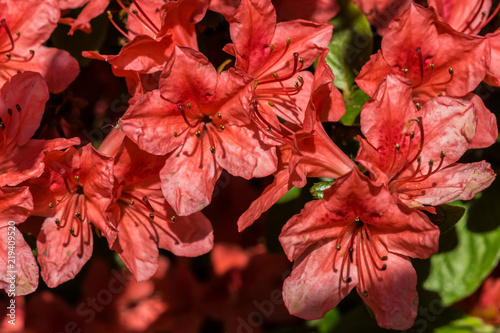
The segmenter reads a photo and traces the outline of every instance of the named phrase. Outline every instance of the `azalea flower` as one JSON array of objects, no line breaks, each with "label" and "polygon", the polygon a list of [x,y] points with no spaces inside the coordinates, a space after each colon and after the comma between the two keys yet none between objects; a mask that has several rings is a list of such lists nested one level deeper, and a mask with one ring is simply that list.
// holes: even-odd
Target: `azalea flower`
[{"label": "azalea flower", "polygon": [[477,120],[476,109],[470,101],[456,99],[445,96],[435,98],[422,105],[420,110],[413,103],[411,82],[399,75],[388,75],[380,85],[370,101],[365,104],[361,112],[361,130],[366,139],[358,138],[361,146],[356,160],[369,170],[375,180],[386,185],[391,193],[397,193],[402,200],[411,206],[438,205],[456,200],[469,200],[478,192],[489,186],[494,179],[494,173],[485,161],[465,164],[456,163],[470,146],[476,132]]},{"label": "azalea flower", "polygon": [[[21,232],[16,226],[25,221],[33,208],[33,202],[32,197],[27,187],[0,187],[0,230],[2,237],[0,237],[0,266],[1,270],[0,279],[0,287],[4,289],[7,294],[24,295],[31,293],[37,289],[39,273],[37,264],[30,247],[25,241]],[[10,287],[13,282],[16,288]],[[11,279],[13,274],[16,280]]]},{"label": "azalea flower", "polygon": [[47,82],[49,89],[52,93],[60,93],[75,79],[79,72],[79,67],[77,61],[69,55],[67,51],[42,46],[56,27],[60,14],[59,6],[56,0],[28,0],[24,1],[2,0],[0,4],[0,27],[2,31],[0,39],[0,87],[19,71],[28,71],[39,72]]},{"label": "azalea flower", "polygon": [[278,117],[291,123],[299,125],[304,122],[304,115],[312,88],[313,77],[310,72],[302,70],[312,65],[316,58],[321,55],[327,46],[331,37],[332,25],[328,23],[319,24],[302,20],[298,20],[276,23],[276,12],[270,0],[243,0],[233,17],[229,20],[232,43],[225,46],[224,50],[235,57],[235,66],[255,79],[255,95],[252,110],[252,118],[262,131],[269,137],[275,140],[275,144],[290,143],[290,130],[280,124]]},{"label": "azalea flower", "polygon": [[106,139],[100,147],[100,151],[107,151],[108,140],[123,141],[114,158],[115,193],[113,202],[109,208],[110,221],[116,228],[118,233],[112,247],[134,275],[137,281],[146,281],[156,272],[158,265],[158,247],[169,250],[177,256],[198,256],[206,253],[212,249],[213,243],[212,227],[209,220],[200,212],[184,217],[177,216],[173,210],[167,203],[162,194],[159,172],[165,164],[166,157],[153,155],[142,151],[119,131],[112,131],[113,135]]},{"label": "azalea flower", "polygon": [[32,72],[27,72],[15,75],[3,85],[0,91],[0,139],[0,186],[13,186],[31,178],[40,176],[44,169],[44,157],[47,152],[66,148],[80,142],[78,138],[71,139],[35,140],[31,138],[39,127],[49,95],[47,85],[40,74]]},{"label": "azalea flower", "polygon": [[160,78],[159,89],[143,95],[129,109],[120,121],[120,125],[124,133],[142,149],[152,154],[161,155],[169,154],[161,171],[162,189],[166,199],[179,215],[184,216],[199,211],[210,202],[214,186],[223,168],[235,176],[248,178],[267,176],[276,170],[275,148],[264,144],[258,137],[256,128],[250,122],[249,112],[252,89],[252,80],[233,68],[218,75],[215,69],[203,55],[191,49],[176,47]]},{"label": "azalea flower", "polygon": [[387,74],[392,73],[403,75],[411,80],[415,102],[421,103],[439,95],[446,95],[459,97],[464,96],[476,88],[486,75],[490,61],[489,43],[486,39],[465,34],[456,31],[439,19],[434,11],[412,3],[409,9],[392,21],[382,41],[382,47],[363,67],[356,81],[362,90],[372,97],[378,85]]},{"label": "azalea flower", "polygon": [[295,132],[292,144],[280,146],[278,152],[278,169],[274,176],[274,181],[264,191],[261,196],[252,203],[248,210],[241,215],[238,221],[238,230],[241,232],[259,218],[261,214],[269,209],[294,186],[301,188],[307,184],[307,177],[318,177],[337,178],[347,173],[352,169],[356,167],[353,161],[346,155],[332,141],[324,129],[321,121],[338,121],[345,111],[343,101],[339,91],[333,85],[334,76],[324,59],[328,51],[324,51],[318,62],[312,85],[312,90],[304,116],[304,121],[300,129]]},{"label": "azalea flower", "polygon": [[283,297],[286,305],[291,314],[310,320],[321,318],[338,304],[355,286],[359,295],[374,313],[379,326],[390,329],[405,330],[412,326],[417,313],[418,297],[416,290],[417,277],[408,257],[427,258],[438,250],[439,229],[421,212],[409,208],[403,204],[382,185],[376,185],[354,168],[352,172],[336,180],[332,187],[324,192],[324,200],[318,200],[307,203],[301,213],[291,218],[283,228],[279,239],[289,260],[294,262],[292,273],[285,281],[283,288]]},{"label": "azalea flower", "polygon": [[29,182],[30,191],[33,195],[34,205],[33,215],[45,217],[42,227],[37,237],[38,261],[41,266],[41,275],[48,286],[52,288],[73,278],[92,255],[93,240],[91,224],[98,228],[108,239],[111,246],[116,236],[115,227],[102,218],[111,203],[113,186],[113,162],[112,158],[100,154],[89,144],[78,150],[72,147],[63,152],[55,151],[48,153],[44,159],[45,170],[42,176]]}]

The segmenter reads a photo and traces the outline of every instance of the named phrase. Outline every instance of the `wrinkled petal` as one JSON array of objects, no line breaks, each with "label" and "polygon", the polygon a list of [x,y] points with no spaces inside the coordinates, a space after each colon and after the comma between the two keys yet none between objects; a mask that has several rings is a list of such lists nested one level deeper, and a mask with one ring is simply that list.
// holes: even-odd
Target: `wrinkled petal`
[{"label": "wrinkled petal", "polygon": [[16,225],[24,221],[29,215],[33,208],[33,200],[28,188],[29,187],[0,187],[0,226],[6,226],[9,221],[14,221]]},{"label": "wrinkled petal", "polygon": [[[286,306],[291,314],[309,320],[323,318],[327,312],[337,306],[340,301],[358,284],[358,275],[356,270],[351,271],[348,277],[352,278],[350,283],[341,283],[340,271],[333,268],[341,265],[341,256],[336,256],[337,260],[335,263],[332,259],[337,251],[334,242],[327,241],[325,242],[319,242],[310,248],[295,260],[291,275],[285,281],[283,287],[283,298]],[[348,274],[346,271],[343,278],[346,279]]]},{"label": "wrinkled petal", "polygon": [[[83,266],[91,257],[93,248],[93,239],[90,224],[77,222],[73,219],[67,220],[68,225],[63,228],[58,227],[55,223],[55,218],[62,218],[62,214],[57,214],[53,217],[46,218],[37,239],[38,257],[38,261],[41,267],[41,274],[48,287],[53,288],[69,280],[73,279]],[[79,235],[76,237],[71,235],[68,231],[69,227],[73,227]]]},{"label": "wrinkled petal", "polygon": [[474,94],[470,93],[465,98],[473,103],[476,111],[477,117],[477,123],[475,135],[472,141],[471,148],[486,148],[492,145],[496,140],[498,136],[498,131],[497,120],[495,114],[488,110],[480,97]]},{"label": "wrinkled petal", "polygon": [[178,154],[176,150],[168,157],[163,168],[160,173],[162,191],[166,199],[178,215],[185,216],[199,211],[210,203],[215,184],[223,169],[216,162],[212,153],[210,153],[208,140],[206,138],[201,142],[194,136],[187,139],[182,152]]},{"label": "wrinkled petal", "polygon": [[377,33],[382,36],[386,33],[386,29],[390,22],[407,8],[411,2],[411,0],[352,0],[366,15],[371,24],[377,28]]},{"label": "wrinkled petal", "polygon": [[277,168],[277,159],[275,149],[259,141],[257,128],[249,127],[227,126],[224,131],[218,133],[221,142],[220,146],[215,143],[215,157],[219,165],[233,175],[249,179],[256,177],[265,177],[275,172]]},{"label": "wrinkled petal", "polygon": [[417,276],[415,271],[409,259],[400,256],[396,254],[393,254],[388,257],[386,270],[382,272],[373,269],[371,265],[368,265],[368,269],[363,270],[363,275],[359,277],[363,280],[368,296],[364,296],[359,283],[357,289],[359,294],[367,305],[371,308],[374,313],[378,325],[388,329],[405,330],[412,327],[418,310],[418,295],[416,290]]},{"label": "wrinkled petal", "polygon": [[[38,285],[39,270],[30,247],[23,238],[21,231],[14,226],[9,226],[5,225],[0,227],[0,233],[4,236],[0,238],[0,253],[3,253],[0,257],[0,287],[4,289],[8,294],[13,293],[18,296],[25,295],[33,292],[37,289]],[[15,279],[15,288],[10,288]]]},{"label": "wrinkled petal", "polygon": [[491,0],[476,1],[458,0],[428,0],[428,6],[434,8],[441,19],[450,25],[454,29],[464,33],[473,35],[478,34],[481,29],[481,26],[485,19],[485,15],[482,13],[489,13],[491,6]]},{"label": "wrinkled petal", "polygon": [[488,187],[495,179],[495,175],[488,163],[483,161],[474,163],[462,164],[454,164],[449,166],[430,176],[426,179],[417,183],[406,183],[398,189],[401,199],[409,201],[416,201],[422,204],[435,206],[450,202],[457,200],[469,200],[473,198],[475,194]]}]

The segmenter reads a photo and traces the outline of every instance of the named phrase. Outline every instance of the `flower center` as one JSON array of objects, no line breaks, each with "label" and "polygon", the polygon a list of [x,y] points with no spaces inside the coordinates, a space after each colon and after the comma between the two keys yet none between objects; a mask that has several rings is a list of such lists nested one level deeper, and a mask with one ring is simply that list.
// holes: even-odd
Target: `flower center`
[{"label": "flower center", "polygon": [[[336,252],[334,258],[334,262],[336,262],[336,256],[341,254],[342,258],[340,266],[340,278],[343,283],[348,284],[352,281],[350,276],[351,272],[351,265],[355,265],[357,268],[360,288],[364,297],[368,297],[368,293],[364,276],[363,270],[369,267],[374,267],[376,272],[384,272],[387,268],[387,264],[384,262],[388,260],[388,254],[384,247],[375,238],[371,236],[369,225],[363,223],[358,216],[354,221],[348,223],[344,226],[336,240]],[[334,266],[334,271],[338,272],[339,268]]]},{"label": "flower center", "polygon": [[[405,128],[406,133],[401,143],[396,143],[393,153],[392,161],[388,170],[389,186],[391,193],[395,192],[404,184],[413,183],[423,181],[440,170],[443,164],[446,154],[443,149],[440,153],[440,161],[436,167],[433,160],[429,159],[427,163],[427,168],[423,165],[421,157],[425,140],[424,129],[421,116],[418,118],[409,120]],[[419,140],[417,144],[414,141]],[[415,130],[419,131],[416,134]]]},{"label": "flower center", "polygon": [[8,44],[4,50],[0,50],[0,55],[3,55],[0,59],[0,63],[1,75],[6,79],[10,79],[13,75],[6,70],[10,67],[7,64],[11,62],[28,62],[32,60],[35,54],[34,50],[29,50],[27,55],[24,55],[13,52],[15,48],[15,42],[18,41],[21,36],[20,32],[18,31],[15,32],[15,36],[14,38],[7,24],[5,19],[0,19],[0,29],[4,30],[8,38]]}]

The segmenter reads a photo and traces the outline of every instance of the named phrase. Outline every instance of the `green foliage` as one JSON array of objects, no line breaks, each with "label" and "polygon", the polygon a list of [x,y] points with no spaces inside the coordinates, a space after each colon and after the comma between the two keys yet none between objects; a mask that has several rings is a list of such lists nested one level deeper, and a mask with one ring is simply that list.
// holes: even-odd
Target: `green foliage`
[{"label": "green foliage", "polygon": [[310,191],[314,198],[319,199],[323,199],[323,197],[324,191],[331,187],[333,183],[333,181],[322,181],[324,182],[319,182],[314,184],[310,189]]},{"label": "green foliage", "polygon": [[499,185],[485,191],[479,198],[466,204],[461,204],[466,210],[464,215],[453,230],[441,236],[440,241],[440,253],[431,257],[430,273],[424,284],[424,288],[438,293],[442,299],[443,304],[447,306],[468,296],[476,290],[497,264],[500,257],[500,205],[497,204],[500,193]]},{"label": "green foliage", "polygon": [[355,79],[361,68],[369,58],[372,52],[373,44],[373,36],[370,24],[362,11],[352,2],[343,0],[339,2],[342,8],[338,16],[330,21],[334,26],[332,39],[328,47],[330,51],[326,57],[326,61],[330,66],[335,76],[335,86],[343,91],[345,98],[349,95]]},{"label": "green foliage", "polygon": [[354,87],[353,92],[348,95],[348,97],[344,97],[344,101],[346,109],[345,113],[340,120],[341,123],[346,126],[359,125],[356,121],[361,111],[361,108],[370,97],[363,91],[355,86]]},{"label": "green foliage", "polygon": [[434,333],[492,333],[496,332],[494,327],[485,324],[481,319],[474,317],[463,317],[463,318],[453,321],[448,325],[434,329]]}]

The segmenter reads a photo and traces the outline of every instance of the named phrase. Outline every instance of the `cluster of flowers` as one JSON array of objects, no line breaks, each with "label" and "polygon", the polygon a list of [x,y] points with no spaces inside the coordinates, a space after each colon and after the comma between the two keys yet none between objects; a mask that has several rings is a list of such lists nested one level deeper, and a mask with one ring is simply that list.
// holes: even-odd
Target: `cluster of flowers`
[{"label": "cluster of flowers", "polygon": [[[90,143],[77,149],[80,139],[33,140],[50,93],[62,92],[78,73],[78,64],[64,51],[41,47],[59,20],[77,29],[89,29],[88,20],[105,9],[109,1],[90,1],[78,19],[60,19],[60,10],[80,6],[86,1],[4,1],[0,3],[2,10],[1,60],[0,157],[0,229],[7,228],[8,221],[23,222],[29,215],[45,218],[37,238],[38,255],[36,261],[21,234],[17,232],[17,294],[32,293],[38,286],[39,264],[44,282],[51,288],[74,278],[93,253],[93,230],[106,238],[111,249],[115,250],[138,282],[150,279],[158,269],[158,247],[176,255],[193,257],[208,253],[213,247],[212,223],[200,212],[211,200],[215,185],[223,170],[246,179],[274,175],[274,181],[239,219],[238,230],[243,231],[293,187],[305,187],[308,176],[336,179],[319,200],[311,201],[284,226],[279,239],[289,260],[294,262],[293,271],[283,284],[283,297],[290,314],[309,319],[321,318],[355,287],[360,297],[373,311],[380,327],[404,330],[412,326],[417,310],[416,275],[409,258],[427,258],[438,251],[439,228],[427,217],[437,212],[433,207],[456,200],[468,200],[491,184],[495,176],[488,162],[464,163],[457,162],[468,149],[489,147],[498,137],[496,118],[472,92],[482,80],[498,87],[499,32],[484,37],[476,35],[487,22],[490,2],[428,1],[430,9],[413,3],[405,5],[383,31],[382,47],[363,68],[355,82],[372,98],[362,107],[360,149],[354,163],[329,137],[321,123],[338,121],[346,110],[341,94],[333,85],[333,75],[325,60],[333,26],[317,15],[310,15],[316,22],[297,19],[278,22],[272,0],[225,0],[133,1],[129,8],[117,0],[128,16],[128,32],[122,31],[108,12],[111,22],[130,40],[116,56],[84,51],[84,56],[109,62],[116,76],[125,77],[130,95],[130,106],[97,150]],[[232,42],[223,49],[235,59],[234,66],[225,70],[226,63],[216,69],[198,49],[195,26],[209,9],[222,14],[229,23]],[[333,1],[320,13],[330,19],[339,8]],[[0,266],[7,266],[6,256],[0,256]],[[297,14],[288,4],[288,18]],[[314,74],[307,70],[317,59]],[[0,278],[7,285],[7,274],[1,273]],[[2,251],[7,251],[7,244],[1,238]],[[358,0],[360,7],[369,2]],[[471,11],[458,6],[472,6]]]}]

